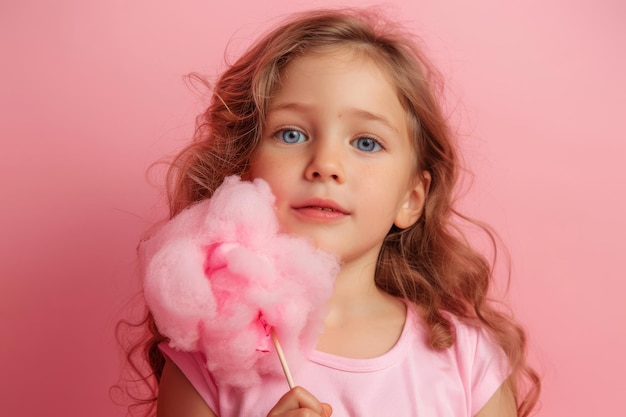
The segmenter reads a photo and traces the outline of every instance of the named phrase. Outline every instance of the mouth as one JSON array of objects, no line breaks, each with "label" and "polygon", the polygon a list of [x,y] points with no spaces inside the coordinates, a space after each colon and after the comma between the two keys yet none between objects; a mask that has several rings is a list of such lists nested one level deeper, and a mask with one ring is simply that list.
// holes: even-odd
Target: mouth
[{"label": "mouth", "polygon": [[329,214],[335,214],[346,215],[350,214],[348,210],[345,209],[338,204],[333,201],[329,200],[321,199],[311,199],[299,204],[295,205],[293,208],[300,211],[307,210],[316,211]]},{"label": "mouth", "polygon": [[314,209],[322,211],[333,212],[338,212],[343,213],[342,211],[329,207],[311,206],[304,206],[300,208],[309,209]]}]

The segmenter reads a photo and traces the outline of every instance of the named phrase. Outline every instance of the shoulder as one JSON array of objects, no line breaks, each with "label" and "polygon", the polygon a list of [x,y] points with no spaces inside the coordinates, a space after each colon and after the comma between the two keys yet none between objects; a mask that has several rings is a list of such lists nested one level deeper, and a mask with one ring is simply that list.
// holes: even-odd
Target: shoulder
[{"label": "shoulder", "polygon": [[442,314],[444,318],[448,320],[451,326],[455,339],[454,344],[448,349],[454,352],[458,359],[468,363],[468,365],[473,363],[488,362],[503,368],[507,368],[507,359],[503,350],[488,330],[484,327],[473,321],[461,318],[444,310]]},{"label": "shoulder", "polygon": [[447,311],[441,311],[442,316],[450,323],[451,328],[456,340],[450,348],[441,350],[433,348],[430,342],[430,331],[427,326],[423,309],[413,303],[407,302],[407,319],[404,331],[410,334],[414,344],[413,350],[417,349],[421,351],[425,348],[434,355],[442,355],[449,359],[458,361],[460,365],[471,366],[475,362],[487,361],[496,363],[506,368],[507,360],[504,351],[487,330],[481,326],[468,320],[464,320]]},{"label": "shoulder", "polygon": [[210,409],[206,402],[183,373],[171,360],[167,359],[163,371],[159,384],[159,391],[157,401],[157,417],[172,417],[176,416],[201,417],[216,417],[215,413]]},{"label": "shoulder", "polygon": [[[166,407],[161,400],[161,382],[169,392],[167,403],[175,408],[179,400],[189,402],[194,412],[187,415],[201,417],[210,417],[215,414],[223,417],[232,416],[259,416],[262,410],[270,410],[284,393],[286,384],[284,377],[263,376],[261,383],[245,389],[234,387],[217,380],[207,366],[204,354],[196,351],[187,352],[174,349],[164,342],[158,346],[167,358],[166,365],[169,369],[169,378],[163,377],[159,386],[159,407]],[[163,414],[163,416],[175,415],[179,417],[186,414]]]},{"label": "shoulder", "polygon": [[[448,313],[442,312],[444,318],[448,320],[456,337],[456,341],[451,347],[444,349],[434,349],[430,343],[430,333],[421,308],[411,303],[407,303],[408,308],[405,328],[402,339],[397,347],[397,362],[385,370],[385,376],[393,375],[393,379],[404,381],[403,388],[407,393],[399,397],[416,397],[416,403],[411,405],[412,409],[421,410],[426,414],[436,409],[438,415],[475,416],[497,392],[509,374],[508,360],[504,352],[488,331],[479,326]],[[394,384],[390,384],[396,392],[389,393],[390,396],[398,394],[399,388]]]},{"label": "shoulder", "polygon": [[496,352],[501,350],[497,343],[486,329],[478,324],[458,317],[445,311],[443,314],[450,322],[455,335],[455,344],[458,349],[492,349]]},{"label": "shoulder", "polygon": [[457,317],[449,313],[444,313],[452,325],[455,333],[455,344],[450,348],[453,352],[458,364],[459,373],[464,384],[471,394],[473,415],[481,409],[507,379],[510,374],[510,364],[504,351],[485,328]]},{"label": "shoulder", "polygon": [[179,371],[209,407],[214,410],[218,410],[218,388],[212,376],[206,367],[204,359],[201,353],[197,352],[186,352],[175,349],[169,346],[166,342],[162,342],[159,346],[171,368],[175,368],[176,371]]}]

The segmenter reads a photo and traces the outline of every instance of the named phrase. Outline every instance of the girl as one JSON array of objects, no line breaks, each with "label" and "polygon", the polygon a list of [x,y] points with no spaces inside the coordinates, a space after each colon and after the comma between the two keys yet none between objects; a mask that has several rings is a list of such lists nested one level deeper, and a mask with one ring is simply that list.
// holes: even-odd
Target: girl
[{"label": "girl", "polygon": [[453,193],[460,166],[446,118],[441,110],[436,73],[408,35],[375,13],[360,11],[318,11],[296,15],[263,37],[217,80],[209,108],[199,117],[194,142],[179,154],[169,173],[171,217],[196,201],[209,198],[226,176],[236,174],[246,179],[263,178],[276,196],[276,211],[283,232],[306,237],[318,247],[338,255],[341,265],[320,338],[303,369],[296,370],[299,386],[284,394],[284,381],[268,381],[244,392],[219,386],[197,355],[170,350],[148,314],[146,325],[153,333],[144,350],[158,382],[157,417],[260,416],[528,416],[537,401],[540,381],[525,360],[526,336],[512,319],[493,308],[487,299],[491,275],[490,264],[468,244],[453,223],[453,216],[464,218],[452,208]]}]

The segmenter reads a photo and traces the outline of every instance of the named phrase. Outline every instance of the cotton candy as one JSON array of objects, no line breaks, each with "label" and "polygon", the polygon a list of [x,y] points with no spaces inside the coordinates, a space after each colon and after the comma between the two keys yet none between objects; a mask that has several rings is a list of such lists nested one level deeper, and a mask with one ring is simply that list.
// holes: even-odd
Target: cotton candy
[{"label": "cotton candy", "polygon": [[201,351],[206,360],[206,365],[218,384],[244,388],[260,383],[261,375],[280,375],[282,371],[271,341],[270,332],[274,332],[281,343],[291,367],[295,367],[314,346],[321,329],[325,302],[330,298],[339,265],[334,256],[317,249],[304,239],[280,234],[274,207],[274,198],[267,183],[259,179],[247,183],[233,176],[227,177],[211,198],[185,209],[140,245],[140,258],[145,298],[160,332],[168,338],[171,347],[185,351]]}]

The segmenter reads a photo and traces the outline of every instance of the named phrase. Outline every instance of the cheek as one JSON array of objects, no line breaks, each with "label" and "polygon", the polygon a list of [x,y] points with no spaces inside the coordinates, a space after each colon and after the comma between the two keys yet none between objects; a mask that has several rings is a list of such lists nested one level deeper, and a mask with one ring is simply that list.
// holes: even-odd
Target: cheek
[{"label": "cheek", "polygon": [[249,173],[250,179],[254,179],[259,178],[266,179],[269,175],[273,164],[266,152],[261,149],[260,148],[253,156],[250,161],[250,167],[248,171]]},{"label": "cheek", "polygon": [[272,161],[262,157],[250,162],[251,164],[249,171],[248,180],[261,179],[268,183],[278,202],[282,193],[286,180],[289,176],[283,165],[277,161]]},{"label": "cheek", "polygon": [[271,185],[276,181],[278,170],[276,166],[271,164],[259,163],[251,166],[250,173],[251,179],[255,179],[259,178],[264,180]]},{"label": "cheek", "polygon": [[251,160],[250,169],[250,174],[252,178],[259,178],[263,179],[269,183],[278,185],[282,182],[286,181],[294,177],[298,168],[296,158],[289,154],[278,152],[272,149],[267,150],[260,148]]}]

